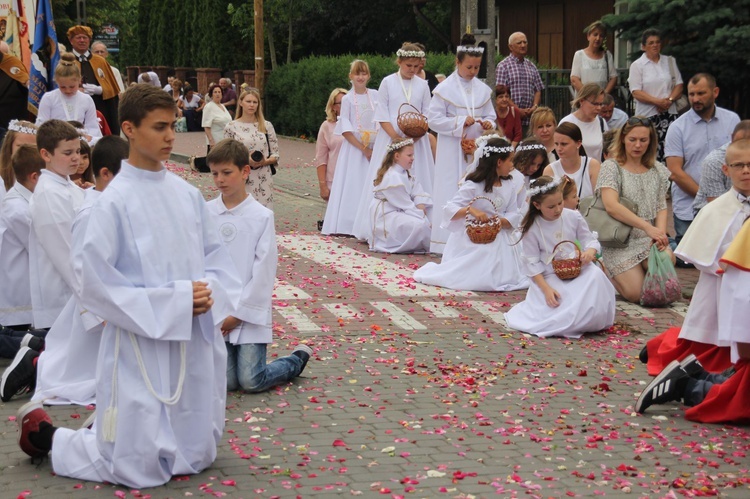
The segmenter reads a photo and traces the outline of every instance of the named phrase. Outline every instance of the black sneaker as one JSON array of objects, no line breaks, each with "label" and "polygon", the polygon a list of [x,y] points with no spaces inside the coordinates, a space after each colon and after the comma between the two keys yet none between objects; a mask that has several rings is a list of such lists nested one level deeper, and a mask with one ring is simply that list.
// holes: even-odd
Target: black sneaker
[{"label": "black sneaker", "polygon": [[302,360],[302,364],[299,375],[303,372],[310,358],[313,353],[312,349],[308,346],[303,344],[299,344],[291,354],[298,357]]},{"label": "black sneaker", "polygon": [[660,404],[681,399],[682,395],[678,386],[678,381],[688,378],[687,374],[682,368],[679,361],[674,360],[663,369],[647,386],[641,393],[637,401],[635,408],[636,412],[643,414],[648,407],[654,404]]},{"label": "black sneaker", "polygon": [[640,361],[644,364],[648,364],[648,354],[647,345],[645,345],[640,351],[638,357]]},{"label": "black sneaker", "polygon": [[317,223],[317,227],[318,231],[322,231],[324,220],[318,220]]},{"label": "black sneaker", "polygon": [[706,379],[709,373],[705,370],[694,354],[690,354],[681,361],[680,362],[680,366],[687,375],[693,378],[698,379]]},{"label": "black sneaker", "polygon": [[36,383],[36,367],[33,360],[38,357],[39,353],[24,345],[18,352],[10,365],[3,374],[0,384],[0,399],[4,402],[9,401],[13,396],[27,392]]},{"label": "black sneaker", "polygon": [[21,342],[21,347],[27,346],[33,350],[37,352],[41,352],[44,348],[45,342],[44,338],[38,337],[28,333],[22,337]]}]

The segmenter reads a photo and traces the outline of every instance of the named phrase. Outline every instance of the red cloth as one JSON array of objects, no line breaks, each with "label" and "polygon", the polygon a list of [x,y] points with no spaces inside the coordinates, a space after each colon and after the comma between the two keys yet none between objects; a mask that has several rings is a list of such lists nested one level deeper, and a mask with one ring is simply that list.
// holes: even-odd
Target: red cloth
[{"label": "red cloth", "polygon": [[648,359],[647,368],[649,375],[656,376],[673,360],[682,360],[691,353],[695,355],[707,371],[716,373],[724,371],[732,365],[729,347],[722,347],[678,338],[681,328],[673,327],[647,342]]},{"label": "red cloth", "polygon": [[508,114],[504,119],[497,118],[496,120],[498,127],[502,129],[507,139],[512,142],[520,142],[522,139],[522,127],[520,111],[517,107],[511,106]]},{"label": "red cloth", "polygon": [[98,122],[102,136],[107,136],[112,134],[106,119],[102,113],[98,109],[96,112]]},{"label": "red cloth", "polygon": [[735,364],[736,372],[728,380],[721,384],[715,384],[710,390],[703,402],[687,410],[685,416],[688,420],[703,423],[717,423],[750,424],[750,375],[750,363],[745,360],[740,360]]}]

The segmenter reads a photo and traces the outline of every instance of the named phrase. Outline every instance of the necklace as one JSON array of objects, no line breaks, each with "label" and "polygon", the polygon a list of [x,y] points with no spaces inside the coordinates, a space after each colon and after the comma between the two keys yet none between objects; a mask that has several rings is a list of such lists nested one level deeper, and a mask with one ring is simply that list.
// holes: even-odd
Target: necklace
[{"label": "necklace", "polygon": [[398,75],[401,86],[406,99],[406,102],[410,104],[410,99],[411,99],[413,84],[413,80],[409,80],[410,84],[408,90],[404,84],[404,80],[399,71]]},{"label": "necklace", "polygon": [[[357,98],[357,93],[356,92],[352,92],[354,104],[356,119],[357,123],[357,127],[360,131],[363,129],[361,121],[361,112]],[[365,93],[367,97],[370,108],[370,110],[374,110],[374,105],[373,105],[369,91],[365,90]]]},{"label": "necklace", "polygon": [[[474,97],[472,91],[472,82],[470,79],[467,87],[463,83],[463,79],[459,77],[461,91],[467,111],[471,118],[475,118],[475,112]],[[471,95],[471,103],[469,103],[469,95]]]}]

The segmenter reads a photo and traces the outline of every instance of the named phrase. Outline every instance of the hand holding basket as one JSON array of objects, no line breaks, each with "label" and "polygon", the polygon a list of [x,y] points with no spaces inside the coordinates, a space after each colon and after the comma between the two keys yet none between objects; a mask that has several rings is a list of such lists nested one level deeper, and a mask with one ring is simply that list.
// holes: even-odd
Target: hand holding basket
[{"label": "hand holding basket", "polygon": [[[552,264],[553,270],[559,279],[564,280],[572,279],[578,277],[581,271],[581,250],[575,242],[568,240],[563,240],[556,244],[552,252],[553,257]],[[567,243],[574,246],[577,255],[573,258],[563,259],[554,259],[554,256],[560,246]]]},{"label": "hand holding basket", "polygon": [[481,221],[476,219],[470,218],[469,210],[474,202],[480,199],[486,199],[491,203],[497,213],[497,206],[493,200],[484,196],[477,196],[471,200],[467,207],[465,221],[466,233],[472,243],[479,244],[487,244],[493,242],[500,231],[502,227],[501,218],[496,214],[492,215],[487,221]]}]

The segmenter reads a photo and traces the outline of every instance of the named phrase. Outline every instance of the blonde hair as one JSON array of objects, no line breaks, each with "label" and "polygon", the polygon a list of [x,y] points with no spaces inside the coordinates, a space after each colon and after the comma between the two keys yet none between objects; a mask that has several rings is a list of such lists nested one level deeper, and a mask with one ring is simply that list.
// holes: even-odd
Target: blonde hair
[{"label": "blonde hair", "polygon": [[[6,191],[12,187],[16,179],[12,165],[12,157],[13,145],[16,138],[21,132],[10,130],[6,134],[0,148],[0,176],[4,182],[5,188]],[[38,128],[35,124],[27,121],[19,120],[18,126],[34,130]]]},{"label": "blonde hair", "polygon": [[82,77],[80,68],[76,61],[75,55],[69,52],[65,52],[61,54],[59,62],[55,69],[54,76],[55,81],[61,78],[75,78],[80,80]]},{"label": "blonde hair", "polygon": [[569,176],[565,175],[562,179],[562,187],[563,199],[566,199],[573,195],[577,194],[577,186],[575,180]]},{"label": "blonde hair", "polygon": [[[414,147],[413,144],[407,144],[397,149],[388,149],[381,165],[376,174],[376,177],[373,182],[374,186],[378,186],[382,181],[385,174],[395,162],[395,157],[396,153],[402,151],[408,147]],[[391,144],[396,144],[403,141],[405,139],[399,139],[392,142]],[[411,176],[408,171],[407,170],[407,175]]]},{"label": "blonde hair", "polygon": [[350,70],[349,75],[355,75],[360,73],[364,73],[368,75],[371,75],[370,69],[368,64],[365,60],[355,59],[350,65]]},{"label": "blonde hair", "polygon": [[596,83],[587,83],[581,87],[581,88],[577,93],[575,99],[571,103],[571,107],[575,109],[580,108],[580,104],[582,100],[587,100],[592,97],[596,98],[600,95],[604,94],[604,90]]},{"label": "blonde hair", "polygon": [[[262,107],[262,103],[259,91],[254,88],[249,87],[242,91],[238,99],[238,104],[241,104],[245,97],[249,95],[255,96],[258,101],[258,106],[256,110],[255,115],[257,122],[258,131],[265,134],[267,132]],[[238,105],[237,107],[235,119],[240,119],[243,115],[243,109],[242,105]]]},{"label": "blonde hair", "polygon": [[616,135],[609,150],[612,158],[616,160],[620,165],[624,164],[627,160],[625,145],[625,138],[635,127],[645,127],[649,129],[649,144],[647,149],[641,158],[641,164],[645,167],[649,169],[655,165],[658,145],[658,140],[655,128],[648,119],[641,116],[636,116],[628,120],[622,128],[618,130]]},{"label": "blonde hair", "polygon": [[530,118],[530,124],[528,133],[528,137],[534,137],[534,132],[537,127],[545,123],[551,122],[555,128],[557,125],[557,121],[554,113],[551,108],[544,106],[539,106],[532,114]]},{"label": "blonde hair", "polygon": [[346,95],[348,91],[343,88],[335,88],[329,96],[325,109],[326,116],[326,120],[332,122],[337,122],[337,117],[333,108],[334,103],[336,97],[340,94]]}]

